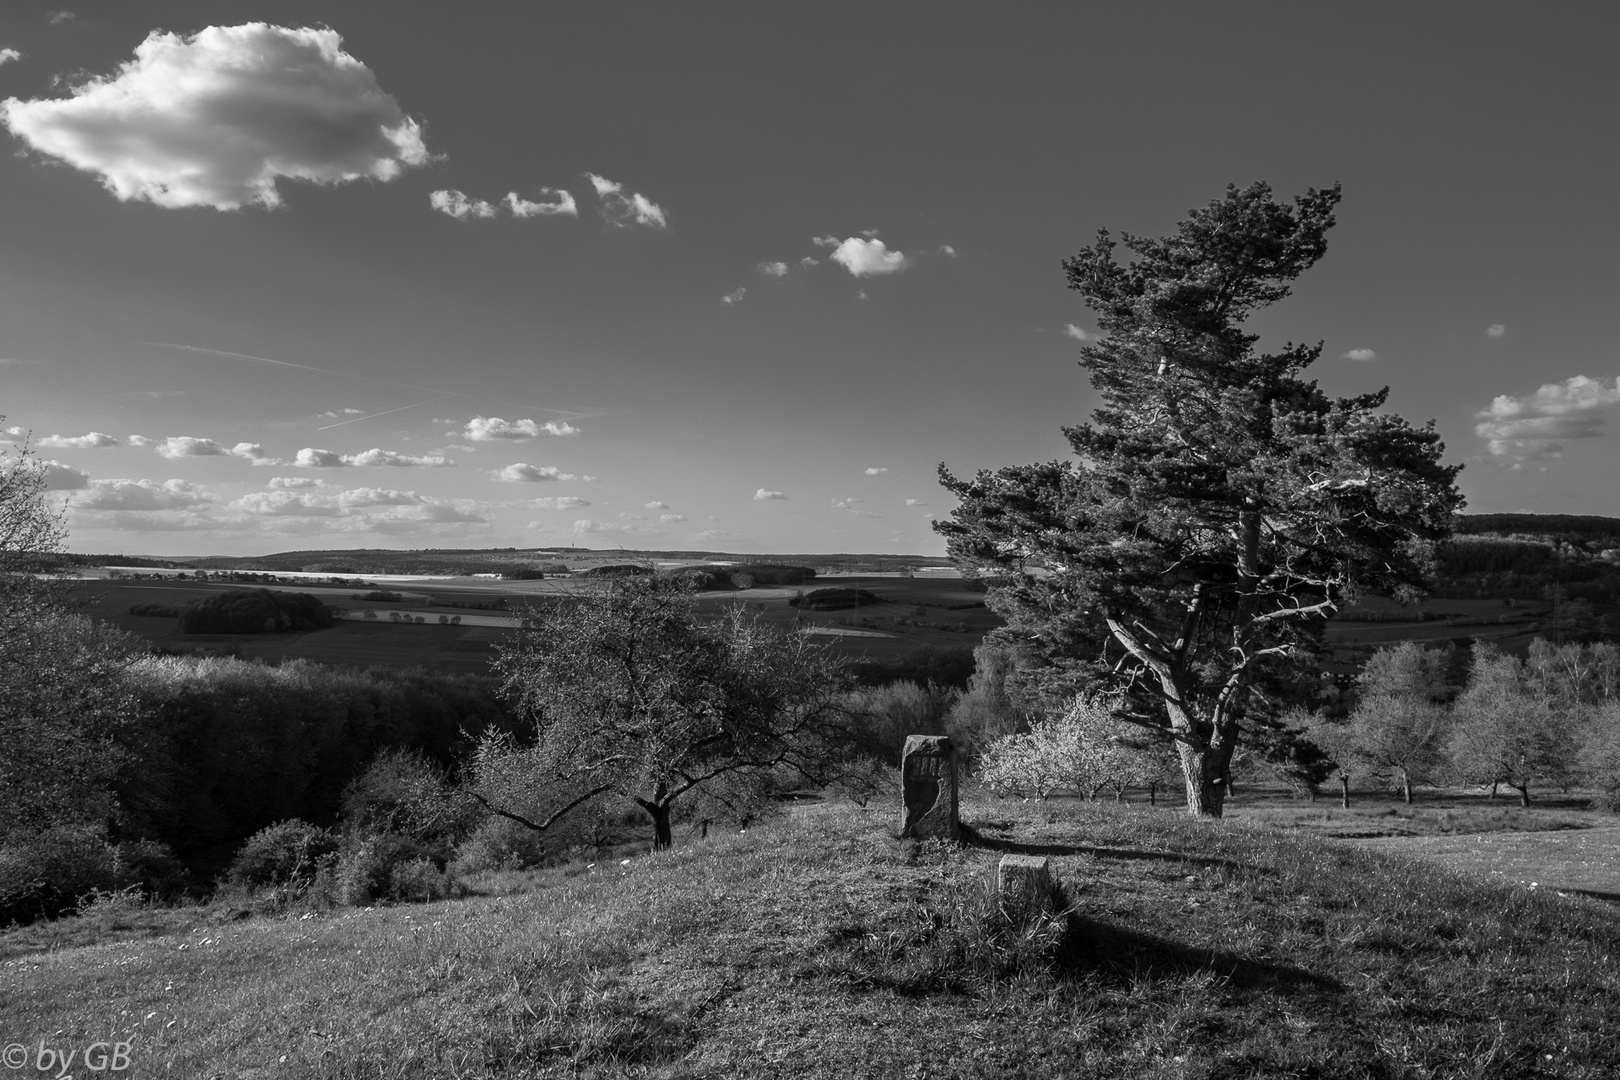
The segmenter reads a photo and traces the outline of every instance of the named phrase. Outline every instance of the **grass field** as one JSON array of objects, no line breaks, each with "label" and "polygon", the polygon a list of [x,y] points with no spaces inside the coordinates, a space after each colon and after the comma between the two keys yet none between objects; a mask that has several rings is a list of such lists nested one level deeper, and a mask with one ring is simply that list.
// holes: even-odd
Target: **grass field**
[{"label": "grass field", "polygon": [[[777,823],[652,856],[531,873],[518,893],[437,904],[217,922],[211,912],[101,912],[78,937],[159,935],[31,953],[12,948],[0,971],[4,1041],[81,1048],[96,1040],[132,1039],[132,1076],[468,1077],[595,1076],[1014,1077],[1609,1077],[1620,1058],[1620,925],[1611,906],[1451,873],[1431,863],[1232,821],[1221,824],[1107,804],[1054,806],[967,802],[963,813],[981,839],[963,850],[896,841],[892,811],[813,806]],[[1064,882],[1065,916],[1043,922],[1009,923],[987,891],[996,861],[1006,851],[1047,855]]]},{"label": "grass field", "polygon": [[[465,578],[388,583],[385,588],[402,596],[396,603],[355,599],[371,589],[281,583],[268,587],[309,593],[352,614],[371,608],[380,616],[375,624],[345,617],[337,627],[305,634],[265,635],[182,635],[174,618],[129,615],[131,606],[146,604],[178,606],[222,590],[255,586],[186,581],[88,580],[76,583],[75,594],[85,613],[110,622],[167,650],[224,653],[270,661],[299,658],[344,665],[394,665],[468,672],[485,671],[506,631],[498,625],[471,626],[470,622],[495,623],[489,610],[474,606],[502,603],[514,613],[537,597],[580,589],[583,579],[498,582]],[[841,576],[808,586],[864,589],[882,598],[885,603],[836,611],[800,611],[789,603],[800,589],[776,587],[699,594],[699,612],[717,616],[730,606],[741,603],[767,623],[784,629],[796,626],[826,631],[821,637],[849,659],[891,660],[924,646],[973,647],[1000,621],[983,607],[984,596],[953,577]],[[425,617],[423,625],[391,623],[387,616],[394,611]],[[440,626],[438,616],[462,616],[462,626]]]}]

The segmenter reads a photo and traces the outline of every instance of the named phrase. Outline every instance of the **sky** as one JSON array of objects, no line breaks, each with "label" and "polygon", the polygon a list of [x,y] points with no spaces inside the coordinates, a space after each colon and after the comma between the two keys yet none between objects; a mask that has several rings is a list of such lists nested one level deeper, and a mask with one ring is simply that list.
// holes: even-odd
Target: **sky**
[{"label": "sky", "polygon": [[1345,193],[1326,257],[1252,324],[1265,344],[1324,341],[1313,376],[1334,395],[1391,387],[1389,408],[1440,429],[1471,512],[1620,514],[1615,298],[1620,288],[1620,142],[1613,133],[1620,9],[1601,3],[1270,4],[598,3],[234,0],[7,1],[0,22],[0,425],[46,460],[75,551],[184,556],[359,547],[577,547],[778,552],[943,552],[929,522],[952,509],[937,467],[960,475],[1068,455],[1061,427],[1086,420],[1097,402],[1077,359],[1096,324],[1060,268],[1102,228],[1157,236],[1234,184],[1268,181],[1282,198],[1341,181]]}]

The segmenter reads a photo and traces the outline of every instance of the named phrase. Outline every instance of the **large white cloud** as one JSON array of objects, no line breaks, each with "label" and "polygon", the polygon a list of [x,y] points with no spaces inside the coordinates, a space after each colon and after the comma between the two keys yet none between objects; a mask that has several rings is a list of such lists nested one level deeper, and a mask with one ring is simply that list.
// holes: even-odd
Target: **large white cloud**
[{"label": "large white cloud", "polygon": [[81,436],[64,436],[55,434],[39,439],[37,445],[46,448],[102,448],[120,445],[120,441],[115,437],[99,432],[93,431]]},{"label": "large white cloud", "polygon": [[626,192],[622,184],[593,173],[585,173],[600,199],[602,216],[611,224],[621,227],[640,225],[657,228],[667,228],[667,218],[664,210],[640,193]]},{"label": "large white cloud", "polygon": [[37,151],[99,176],[104,186],[121,200],[144,199],[165,207],[207,206],[227,211],[251,204],[279,206],[278,177],[330,184],[366,178],[387,181],[430,158],[419,127],[381,87],[370,68],[341,49],[341,37],[334,30],[251,24],[209,27],[190,37],[154,30],[114,75],[90,79],[74,87],[67,98],[23,101],[12,97],[0,104],[0,117],[13,133]]},{"label": "large white cloud", "polygon": [[334,489],[330,488],[291,490],[279,488],[270,491],[249,493],[229,504],[230,510],[260,518],[335,518],[346,531],[408,532],[411,526],[477,522],[489,520],[480,506],[470,500],[442,499],[413,492],[382,488]]},{"label": "large white cloud", "polygon": [[901,251],[888,249],[883,241],[874,238],[850,237],[840,242],[828,258],[843,266],[853,276],[858,278],[900,272],[910,267],[911,263]]},{"label": "large white cloud", "polygon": [[1489,407],[1479,413],[1475,434],[1486,440],[1489,452],[1494,455],[1532,458],[1557,456],[1562,453],[1564,440],[1598,437],[1604,431],[1604,417],[1597,411],[1620,403],[1620,377],[1609,383],[1579,374],[1560,383],[1544,384],[1531,394],[1520,397],[1501,395],[1495,398]]},{"label": "large white cloud", "polygon": [[454,460],[441,455],[408,455],[376,447],[356,454],[346,455],[320,448],[303,448],[298,453],[293,463],[300,467],[310,468],[373,467],[389,466],[394,467],[449,467],[455,464]]},{"label": "large white cloud", "polygon": [[178,459],[190,457],[220,456],[226,452],[224,447],[212,439],[185,436],[169,437],[157,446],[156,452],[161,456],[171,459]]},{"label": "large white cloud", "polygon": [[509,421],[499,417],[486,417],[479,415],[466,422],[462,436],[473,441],[522,440],[538,437],[542,432],[560,436],[577,434],[579,429],[565,422],[551,421],[541,424],[532,419]]},{"label": "large white cloud", "polygon": [[184,480],[172,479],[161,482],[149,480],[110,479],[91,481],[86,495],[75,497],[72,506],[78,510],[134,512],[144,513],[187,509],[205,505],[213,501],[213,497],[199,487]]}]

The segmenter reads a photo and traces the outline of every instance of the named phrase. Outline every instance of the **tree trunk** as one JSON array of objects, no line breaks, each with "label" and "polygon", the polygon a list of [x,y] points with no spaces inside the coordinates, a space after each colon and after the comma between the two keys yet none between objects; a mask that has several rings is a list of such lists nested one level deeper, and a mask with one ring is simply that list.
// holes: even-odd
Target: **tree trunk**
[{"label": "tree trunk", "polygon": [[1514,784],[1510,783],[1509,787],[1512,787],[1519,792],[1521,800],[1521,807],[1529,807],[1531,804],[1531,798],[1528,789],[1528,784]]},{"label": "tree trunk", "polygon": [[1403,772],[1402,777],[1402,785],[1403,799],[1406,805],[1411,805],[1413,801],[1411,781],[1409,776]]},{"label": "tree trunk", "polygon": [[1341,807],[1347,810],[1350,806],[1350,783],[1347,775],[1341,774],[1339,778],[1341,785]]},{"label": "tree trunk", "polygon": [[1488,798],[1489,801],[1494,801],[1497,797],[1499,782],[1501,781],[1497,780],[1492,783]]},{"label": "tree trunk", "polygon": [[1156,796],[1157,782],[1150,782],[1148,787],[1150,802],[1150,806],[1156,807]]},{"label": "tree trunk", "polygon": [[667,850],[672,847],[671,814],[671,802],[667,786],[661,781],[655,787],[652,799],[636,797],[634,801],[651,817],[654,830],[654,851]]},{"label": "tree trunk", "polygon": [[1222,780],[1223,764],[1217,760],[1218,755],[1210,749],[1197,749],[1183,742],[1178,745],[1185,780],[1188,812],[1194,816],[1220,818],[1224,812],[1225,786]]}]

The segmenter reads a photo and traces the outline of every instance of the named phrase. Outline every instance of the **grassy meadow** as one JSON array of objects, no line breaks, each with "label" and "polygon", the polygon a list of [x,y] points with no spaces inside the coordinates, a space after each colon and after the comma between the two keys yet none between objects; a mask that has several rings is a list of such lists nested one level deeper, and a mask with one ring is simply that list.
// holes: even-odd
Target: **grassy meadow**
[{"label": "grassy meadow", "polygon": [[[134,1040],[131,1076],[326,1077],[708,1076],[1399,1077],[1610,1077],[1620,1056],[1620,927],[1613,907],[1589,898],[1501,884],[1417,858],[1234,818],[1220,824],[1135,805],[966,801],[962,812],[977,836],[963,848],[896,840],[893,809],[812,804],[743,834],[679,838],[675,851],[476,878],[470,898],[434,904],[327,911],[298,909],[248,918],[232,906],[163,910],[104,901],[84,915],[0,937],[0,1007],[8,1042]],[[989,892],[997,859],[1006,852],[1048,855],[1062,882],[1059,916],[1030,922],[1009,921]]]}]

